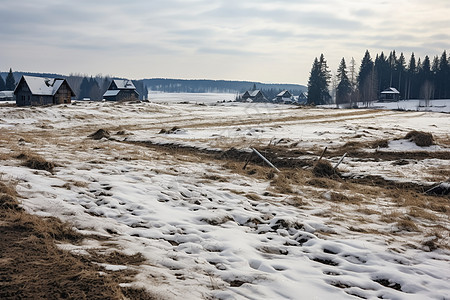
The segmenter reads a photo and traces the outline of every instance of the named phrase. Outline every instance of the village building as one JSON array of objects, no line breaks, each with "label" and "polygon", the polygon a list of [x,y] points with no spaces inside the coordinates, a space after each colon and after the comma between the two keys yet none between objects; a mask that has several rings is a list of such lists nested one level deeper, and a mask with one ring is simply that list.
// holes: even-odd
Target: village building
[{"label": "village building", "polygon": [[396,88],[390,87],[380,93],[380,101],[398,101],[400,98],[400,93]]},{"label": "village building", "polygon": [[13,101],[14,99],[14,91],[0,91],[0,101]]},{"label": "village building", "polygon": [[301,92],[297,98],[297,103],[300,104],[306,104],[308,99],[308,93],[306,92],[302,92],[302,94]]},{"label": "village building", "polygon": [[57,104],[71,103],[71,98],[76,96],[75,94],[70,86],[65,79],[57,78],[48,78],[29,76],[23,75],[20,80],[14,91],[17,106],[33,106]]},{"label": "village building", "polygon": [[131,80],[119,80],[117,79],[112,81],[108,89],[102,97],[107,101],[117,101],[138,100],[139,98],[139,94],[136,90],[135,86]]},{"label": "village building", "polygon": [[248,102],[264,102],[268,100],[260,90],[255,90],[253,91],[246,91],[242,96],[243,101]]},{"label": "village building", "polygon": [[293,97],[291,93],[289,91],[285,90],[276,95],[276,97],[272,100],[277,103],[282,103],[291,104],[293,101]]}]

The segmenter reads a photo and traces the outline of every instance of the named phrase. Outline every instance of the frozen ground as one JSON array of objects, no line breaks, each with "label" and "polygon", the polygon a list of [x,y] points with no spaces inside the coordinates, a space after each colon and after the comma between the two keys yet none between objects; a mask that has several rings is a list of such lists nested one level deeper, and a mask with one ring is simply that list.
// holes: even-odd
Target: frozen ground
[{"label": "frozen ground", "polygon": [[[448,198],[427,196],[405,189],[314,177],[308,167],[297,169],[282,168],[280,175],[265,176],[272,170],[251,164],[248,172],[241,169],[243,164],[201,154],[201,149],[258,148],[272,144],[280,151],[297,150],[299,159],[315,159],[326,145],[331,150],[324,158],[334,163],[352,145],[348,156],[339,168],[342,173],[358,176],[376,175],[387,180],[409,184],[435,184],[448,180],[450,173],[450,122],[448,114],[425,112],[404,112],[384,110],[346,110],[300,109],[295,107],[260,104],[215,103],[226,99],[209,95],[208,105],[198,105],[204,98],[192,96],[184,101],[163,100],[159,103],[96,103],[82,102],[75,105],[31,108],[0,107],[0,176],[16,181],[26,209],[41,216],[55,216],[72,223],[78,231],[110,237],[108,242],[87,240],[83,246],[61,245],[65,249],[82,254],[89,248],[107,250],[115,247],[129,254],[140,252],[147,258],[133,284],[145,287],[169,299],[419,299],[450,299],[450,262],[448,242],[449,219]],[[58,165],[53,172],[27,169],[16,156],[23,152],[37,154]],[[402,138],[411,130],[421,130],[434,133],[436,145],[421,148]],[[114,139],[92,140],[86,136],[101,128],[108,130]],[[388,140],[388,148],[372,148],[370,144],[383,139]],[[130,266],[106,265],[108,269],[121,270]],[[150,147],[135,143],[149,141],[161,147]],[[173,144],[192,147],[187,150],[173,148]],[[177,126],[170,134],[158,134],[162,129],[169,130]],[[160,98],[174,99],[172,94]]]}]

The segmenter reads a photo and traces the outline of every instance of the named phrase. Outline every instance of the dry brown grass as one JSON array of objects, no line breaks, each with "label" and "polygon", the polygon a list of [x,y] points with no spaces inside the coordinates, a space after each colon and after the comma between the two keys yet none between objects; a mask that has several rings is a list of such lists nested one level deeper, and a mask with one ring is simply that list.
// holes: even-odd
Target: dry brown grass
[{"label": "dry brown grass", "polygon": [[320,177],[330,177],[336,174],[336,172],[333,168],[330,162],[323,160],[321,160],[315,164],[312,171],[315,176]]},{"label": "dry brown grass", "polygon": [[412,219],[407,216],[403,216],[400,220],[398,220],[396,224],[399,229],[399,230],[403,231],[414,232],[418,232],[419,230],[418,226],[416,224]]},{"label": "dry brown grass", "polygon": [[374,141],[371,145],[372,148],[388,148],[389,144],[389,140],[385,139],[382,139]]},{"label": "dry brown grass", "polygon": [[375,210],[369,208],[363,207],[361,207],[356,210],[359,214],[360,213],[367,215],[370,215],[379,214],[379,212]]},{"label": "dry brown grass", "polygon": [[428,220],[433,221],[438,221],[440,218],[434,213],[432,213],[428,211],[423,208],[419,207],[410,207],[408,213],[408,215],[415,218],[419,218]]},{"label": "dry brown grass", "polygon": [[433,145],[434,141],[433,135],[431,133],[413,130],[413,131],[408,132],[404,138],[409,140],[413,142],[418,146],[429,146]]},{"label": "dry brown grass", "polygon": [[[82,240],[83,236],[72,230],[70,226],[54,218],[42,218],[27,213],[21,209],[17,201],[15,188],[14,184],[2,182],[0,180],[0,189],[2,197],[15,205],[6,207],[0,204],[0,243],[2,267],[0,269],[0,276],[1,280],[0,299],[55,299],[123,299],[128,295],[136,295],[136,299],[159,299],[159,297],[150,295],[141,289],[121,288],[117,283],[126,281],[128,276],[133,275],[106,271],[96,263],[100,262],[138,264],[144,261],[140,254],[129,256],[114,252],[103,257],[98,255],[87,258],[73,255],[60,249],[56,246],[56,241],[76,243]],[[101,270],[105,275],[100,275]]]},{"label": "dry brown grass", "polygon": [[16,157],[16,158],[20,159],[24,161],[23,165],[32,169],[41,170],[52,172],[54,168],[56,165],[52,162],[48,162],[46,159],[39,155],[34,153],[28,152],[23,152]]}]

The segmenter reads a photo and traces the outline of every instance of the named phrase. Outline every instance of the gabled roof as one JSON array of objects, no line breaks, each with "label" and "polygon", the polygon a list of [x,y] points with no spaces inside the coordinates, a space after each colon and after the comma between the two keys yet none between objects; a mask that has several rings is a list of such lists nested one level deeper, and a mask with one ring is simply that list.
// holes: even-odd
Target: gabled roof
[{"label": "gabled roof", "polygon": [[[30,90],[33,95],[54,96],[65,80],[66,79],[54,78],[48,78],[29,76],[23,75],[21,81],[24,80],[28,86]],[[15,88],[17,89],[19,85]]]},{"label": "gabled roof", "polygon": [[400,94],[400,92],[395,88],[392,87],[388,88],[382,92],[380,93],[383,94]]},{"label": "gabled roof", "polygon": [[116,85],[117,89],[132,89],[132,90],[136,89],[136,88],[132,81],[127,79],[123,80],[115,79],[117,80],[113,80],[114,84]]},{"label": "gabled roof", "polygon": [[277,97],[282,97],[287,95],[285,94],[288,94],[290,98],[291,96],[292,98],[292,94],[287,90],[284,90],[278,94],[277,93]]}]

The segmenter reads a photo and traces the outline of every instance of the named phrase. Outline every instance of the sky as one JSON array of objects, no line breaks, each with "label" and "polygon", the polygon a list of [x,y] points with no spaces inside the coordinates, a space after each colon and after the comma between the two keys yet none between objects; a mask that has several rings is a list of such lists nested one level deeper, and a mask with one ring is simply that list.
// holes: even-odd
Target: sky
[{"label": "sky", "polygon": [[349,65],[352,56],[358,68],[367,48],[373,57],[378,53],[403,52],[408,62],[412,52],[418,57],[441,55],[444,50],[450,51],[450,0],[442,0],[216,0],[105,0],[91,1],[85,0],[69,1],[47,0],[0,0],[0,71],[8,71],[10,67],[18,71],[70,74],[107,75],[132,79],[151,78],[167,78],[245,80],[269,83],[283,83],[306,84],[314,58],[323,53],[331,71],[335,72],[343,56]]}]

